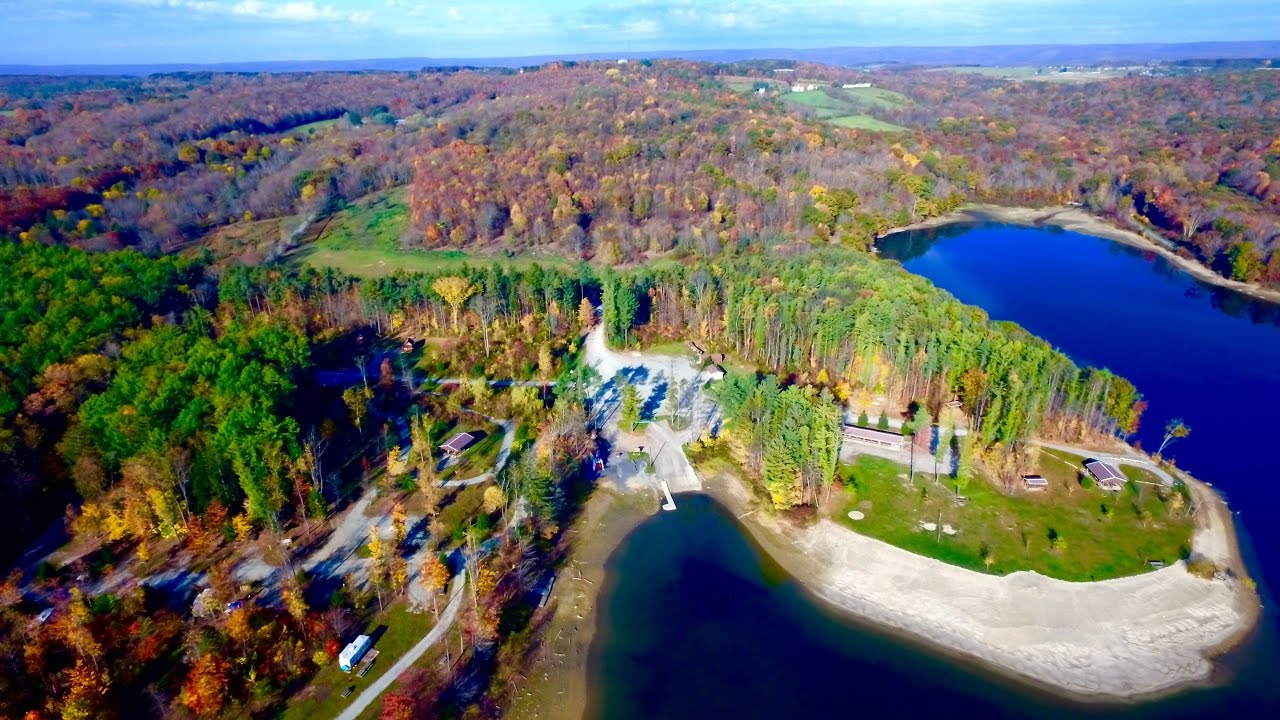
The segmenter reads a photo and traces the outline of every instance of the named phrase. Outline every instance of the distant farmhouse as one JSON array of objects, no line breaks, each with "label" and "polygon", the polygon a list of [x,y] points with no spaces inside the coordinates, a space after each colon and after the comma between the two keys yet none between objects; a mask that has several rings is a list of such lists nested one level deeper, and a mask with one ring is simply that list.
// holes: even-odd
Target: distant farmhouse
[{"label": "distant farmhouse", "polygon": [[818,89],[818,86],[815,84],[796,84],[791,87],[792,92],[798,92],[813,91]]},{"label": "distant farmhouse", "polygon": [[869,88],[872,86],[870,82],[864,82],[860,83],[847,83],[842,85],[842,89],[848,89]]}]

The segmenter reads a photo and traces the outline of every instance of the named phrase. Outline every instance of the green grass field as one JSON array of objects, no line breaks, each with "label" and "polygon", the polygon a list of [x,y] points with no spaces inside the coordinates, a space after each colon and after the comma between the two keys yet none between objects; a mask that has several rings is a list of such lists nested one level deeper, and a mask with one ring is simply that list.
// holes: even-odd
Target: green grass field
[{"label": "green grass field", "polygon": [[856,88],[842,89],[837,92],[846,95],[856,103],[864,105],[869,108],[892,109],[906,106],[911,104],[910,98],[900,93],[883,88],[874,87]]},{"label": "green grass field", "polygon": [[292,128],[287,132],[291,134],[307,135],[322,131],[335,125],[339,121],[336,119],[328,119],[305,124]]},{"label": "green grass field", "polygon": [[785,104],[809,108],[813,108],[820,119],[846,114],[850,109],[848,104],[833,97],[823,89],[800,92],[789,92],[782,95],[782,99]]},{"label": "green grass field", "polygon": [[838,126],[857,129],[862,129],[879,132],[897,132],[908,131],[905,127],[883,121],[865,114],[851,115],[830,118],[828,122]]},{"label": "green grass field", "polygon": [[[957,504],[951,491],[918,474],[913,485],[906,482],[907,467],[884,459],[864,455],[839,469],[846,485],[846,498],[836,509],[835,520],[857,531],[911,551],[974,570],[1002,574],[1027,570],[1070,581],[1092,581],[1149,572],[1148,561],[1176,562],[1188,552],[1193,523],[1184,512],[1174,512],[1172,492],[1134,483],[1118,494],[1082,487],[1078,481],[1079,459],[1059,452],[1055,458],[1041,458],[1040,473],[1051,482],[1047,492],[1005,495],[983,480],[973,481],[965,492],[969,499],[965,505]],[[921,530],[919,522],[950,524],[959,532],[953,536]],[[853,522],[846,514],[855,509],[865,512],[865,519]],[[1134,477],[1144,477],[1139,469]]]},{"label": "green grass field", "polygon": [[904,131],[908,129],[873,117],[867,111],[893,109],[910,104],[910,99],[898,93],[880,88],[870,88],[830,89],[822,88],[810,91],[783,93],[781,98],[785,105],[813,113],[817,118],[838,126],[880,132]]},{"label": "green grass field", "polygon": [[[335,660],[322,667],[307,686],[290,700],[281,716],[282,720],[308,720],[312,718],[331,718],[336,716],[346,707],[347,703],[375,681],[428,632],[435,623],[432,613],[409,613],[407,600],[398,599],[383,612],[375,614],[363,631],[368,635],[385,624],[386,630],[373,646],[380,654],[365,677],[358,679],[354,673],[343,673]],[[341,698],[342,692],[349,686],[355,686],[355,692],[348,698]]]},{"label": "green grass field", "polygon": [[398,270],[409,272],[430,272],[471,264],[498,262],[508,266],[525,267],[537,263],[544,265],[569,265],[568,261],[556,256],[521,256],[509,258],[496,255],[483,255],[454,250],[406,250],[401,247],[400,240],[409,229],[408,187],[399,188],[371,194],[354,202],[334,215],[325,223],[314,240],[291,253],[289,257],[296,262],[304,262],[316,267],[330,266],[352,275],[364,277],[380,277],[393,274]]}]

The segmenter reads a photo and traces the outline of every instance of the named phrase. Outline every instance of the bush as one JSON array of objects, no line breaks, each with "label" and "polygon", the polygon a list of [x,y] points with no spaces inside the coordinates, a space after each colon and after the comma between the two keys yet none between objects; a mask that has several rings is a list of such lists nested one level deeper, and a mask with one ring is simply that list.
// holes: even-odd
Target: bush
[{"label": "bush", "polygon": [[1082,475],[1079,482],[1082,487],[1086,489],[1092,489],[1095,487],[1095,483],[1092,477],[1087,475]]},{"label": "bush", "polygon": [[1187,567],[1187,571],[1193,575],[1208,580],[1213,579],[1217,572],[1217,567],[1213,562],[1205,558],[1197,558],[1188,562]]},{"label": "bush", "polygon": [[890,429],[889,421],[886,414],[882,411],[879,418],[877,422],[877,428],[881,430],[886,431]]},{"label": "bush", "polygon": [[869,427],[869,418],[864,410],[859,416],[856,423],[858,427],[865,428]]}]

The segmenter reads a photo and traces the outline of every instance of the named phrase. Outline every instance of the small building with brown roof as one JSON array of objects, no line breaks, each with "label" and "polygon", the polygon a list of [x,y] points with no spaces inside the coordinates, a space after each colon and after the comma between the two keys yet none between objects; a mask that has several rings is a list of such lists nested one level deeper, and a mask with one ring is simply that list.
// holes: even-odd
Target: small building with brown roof
[{"label": "small building with brown roof", "polygon": [[843,430],[843,440],[884,447],[900,451],[904,445],[904,435],[888,432],[876,429],[864,428],[853,425],[844,425]]}]

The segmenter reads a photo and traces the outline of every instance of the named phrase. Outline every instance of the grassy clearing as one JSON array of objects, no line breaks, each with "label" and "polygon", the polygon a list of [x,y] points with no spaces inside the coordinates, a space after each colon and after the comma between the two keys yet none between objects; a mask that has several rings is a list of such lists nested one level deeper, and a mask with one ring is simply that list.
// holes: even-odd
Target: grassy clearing
[{"label": "grassy clearing", "polygon": [[287,217],[244,222],[238,222],[215,229],[185,251],[190,254],[194,254],[205,248],[209,249],[217,263],[233,259],[239,259],[247,264],[258,264],[266,257],[272,247],[281,242],[285,235],[284,229],[296,226],[298,219],[296,215]]},{"label": "grassy clearing", "polygon": [[784,104],[813,113],[817,118],[839,126],[880,132],[903,131],[907,129],[866,114],[867,110],[881,110],[898,108],[910,103],[910,98],[895,92],[874,87],[868,88],[834,89],[829,91],[825,89],[800,92],[788,92],[781,96]]},{"label": "grassy clearing", "polygon": [[327,249],[372,249],[399,250],[399,243],[408,228],[409,216],[408,200],[409,187],[400,187],[389,190],[370,194],[350,204],[329,219],[313,244]]},{"label": "grassy clearing", "polygon": [[833,97],[822,89],[809,91],[785,93],[782,97],[784,103],[791,105],[816,109],[818,117],[823,119],[844,114],[850,110],[848,104]]},{"label": "grassy clearing", "polygon": [[888,89],[876,87],[868,87],[866,88],[851,88],[839,90],[839,94],[848,97],[856,103],[872,108],[887,109],[894,109],[911,105],[911,99],[905,95]]},{"label": "grassy clearing", "polygon": [[[1052,458],[1041,457],[1040,474],[1051,481],[1048,491],[1006,496],[984,481],[974,481],[966,491],[969,502],[959,506],[948,488],[920,479],[908,485],[906,467],[882,458],[863,456],[839,469],[847,487],[834,519],[856,531],[917,553],[974,570],[1003,575],[1023,569],[1070,581],[1092,581],[1148,572],[1150,559],[1172,564],[1188,552],[1193,523],[1184,513],[1173,513],[1172,492],[1132,483],[1118,495],[1082,487],[1070,462],[1081,460],[1059,452]],[[954,536],[920,530],[920,521],[953,525],[959,532]],[[852,522],[846,514],[855,509],[865,513],[866,519]]]},{"label": "grassy clearing", "polygon": [[401,270],[408,272],[430,272],[458,267],[462,265],[498,262],[509,266],[526,267],[536,262],[545,265],[569,265],[566,260],[553,256],[523,256],[512,258],[474,254],[456,250],[404,250],[399,243],[409,229],[408,187],[402,187],[371,194],[354,202],[328,219],[313,241],[290,254],[291,259],[318,267],[330,266],[349,274],[364,277],[384,277]]},{"label": "grassy clearing", "polygon": [[468,520],[480,512],[487,483],[458,488],[442,503],[438,520],[443,527],[450,530],[465,525]]},{"label": "grassy clearing", "polygon": [[335,125],[339,121],[336,119],[328,119],[305,124],[293,128],[288,131],[289,134],[304,135],[314,134],[322,131]]},{"label": "grassy clearing", "polygon": [[[380,653],[366,677],[357,678],[355,673],[342,673],[336,660],[325,665],[305,688],[290,700],[281,716],[282,720],[307,720],[311,718],[331,718],[337,715],[361,692],[375,681],[428,632],[435,623],[432,613],[415,614],[409,611],[407,600],[399,599],[382,612],[375,614],[364,629],[364,634],[372,635],[385,625],[385,630],[372,646]],[[342,692],[349,686],[355,686],[355,692],[348,698],[341,698]]]},{"label": "grassy clearing", "polygon": [[880,132],[895,132],[908,131],[905,127],[883,121],[865,114],[834,117],[828,120],[831,124],[843,127]]}]

